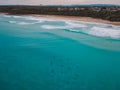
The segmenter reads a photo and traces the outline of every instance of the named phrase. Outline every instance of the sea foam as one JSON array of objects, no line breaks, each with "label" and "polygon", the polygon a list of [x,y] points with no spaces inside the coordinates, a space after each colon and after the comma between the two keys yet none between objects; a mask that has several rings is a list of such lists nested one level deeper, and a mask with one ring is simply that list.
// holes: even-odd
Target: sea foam
[{"label": "sea foam", "polygon": [[120,29],[118,30],[119,29],[110,28],[96,27],[95,26],[93,27],[89,30],[85,31],[85,33],[87,33],[91,35],[102,37],[107,37],[111,38],[116,39],[120,38]]},{"label": "sea foam", "polygon": [[10,15],[3,15],[3,17],[10,18],[12,16]]},{"label": "sea foam", "polygon": [[24,22],[26,21],[10,21],[8,22],[12,24],[23,25],[30,25],[40,23],[42,22],[36,21],[38,22],[33,22],[29,23],[28,21]]},{"label": "sea foam", "polygon": [[41,27],[45,29],[63,29],[67,27],[62,26],[58,26],[48,25],[42,25]]},{"label": "sea foam", "polygon": [[[59,19],[47,18],[41,17],[23,16],[11,16],[17,19],[18,18],[23,18],[26,20],[24,21],[10,21],[8,22],[12,24],[23,25],[29,25],[36,24],[40,25],[41,28],[46,29],[57,29],[66,30],[70,32],[74,32],[77,33],[81,32],[86,34],[99,37],[103,37],[115,39],[120,39],[120,27],[118,26],[111,25],[105,24],[98,24],[100,25],[92,23],[87,23],[80,21],[65,20]],[[8,15],[7,15],[4,17],[12,17]],[[53,24],[53,22],[56,22],[56,24]],[[27,21],[30,20],[31,20],[31,22]],[[45,23],[47,20],[47,24]]]},{"label": "sea foam", "polygon": [[68,21],[64,22],[68,25],[70,25],[68,26],[72,28],[77,27],[87,27],[85,24],[77,23],[71,21]]}]

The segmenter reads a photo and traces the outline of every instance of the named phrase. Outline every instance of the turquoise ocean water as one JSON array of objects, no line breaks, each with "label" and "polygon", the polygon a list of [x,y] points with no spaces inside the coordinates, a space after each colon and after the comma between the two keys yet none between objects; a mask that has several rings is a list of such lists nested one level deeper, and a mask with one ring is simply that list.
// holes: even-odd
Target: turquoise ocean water
[{"label": "turquoise ocean water", "polygon": [[114,26],[105,24],[87,23],[78,21],[64,20],[53,18],[49,18],[25,16],[20,16],[2,15],[1,13],[0,18],[0,90],[120,90],[120,26]]}]

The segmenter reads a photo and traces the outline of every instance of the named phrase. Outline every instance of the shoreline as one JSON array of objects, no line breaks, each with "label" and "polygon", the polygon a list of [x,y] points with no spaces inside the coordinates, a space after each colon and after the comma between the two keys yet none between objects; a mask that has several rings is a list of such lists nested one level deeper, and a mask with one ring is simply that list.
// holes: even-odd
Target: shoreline
[{"label": "shoreline", "polygon": [[29,16],[38,17],[51,18],[58,19],[69,20],[82,21],[87,23],[91,23],[102,24],[108,24],[113,25],[120,26],[120,22],[113,22],[106,20],[99,19],[97,18],[87,17],[73,16],[69,16],[55,15],[45,15],[31,14],[27,14],[22,16]]},{"label": "shoreline", "polygon": [[[79,21],[89,23],[103,24],[115,25],[116,26],[120,26],[120,22],[113,22],[106,20],[96,18],[88,17],[74,16],[69,16],[55,15],[46,15],[32,14],[25,14],[21,15],[15,15],[17,16],[26,16],[39,17],[48,18],[59,19],[68,20]],[[12,15],[12,14],[4,13],[0,13],[0,14],[11,15]],[[16,14],[13,14],[14,15]]]}]

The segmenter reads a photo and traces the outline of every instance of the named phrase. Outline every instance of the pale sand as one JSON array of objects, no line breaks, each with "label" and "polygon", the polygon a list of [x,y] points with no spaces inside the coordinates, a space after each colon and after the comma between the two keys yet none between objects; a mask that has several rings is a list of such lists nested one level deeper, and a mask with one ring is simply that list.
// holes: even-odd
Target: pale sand
[{"label": "pale sand", "polygon": [[120,22],[113,22],[105,20],[99,19],[88,17],[72,16],[68,16],[54,15],[45,15],[31,14],[26,15],[29,16],[40,17],[49,18],[60,19],[65,20],[69,20],[82,21],[86,22],[99,23],[108,24],[120,26]]}]

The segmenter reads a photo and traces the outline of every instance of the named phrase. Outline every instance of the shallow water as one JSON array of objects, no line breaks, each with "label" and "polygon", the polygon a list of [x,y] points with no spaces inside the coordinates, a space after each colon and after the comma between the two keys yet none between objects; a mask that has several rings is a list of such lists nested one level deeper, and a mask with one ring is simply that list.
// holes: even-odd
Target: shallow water
[{"label": "shallow water", "polygon": [[120,90],[120,26],[114,26],[105,24],[85,23],[86,22],[72,21],[68,20],[68,21],[57,19],[52,18],[48,19],[49,18],[44,18],[21,16],[16,16],[0,15],[0,90]]}]

